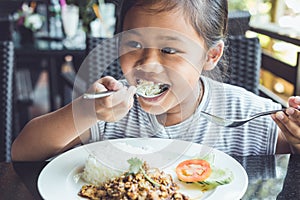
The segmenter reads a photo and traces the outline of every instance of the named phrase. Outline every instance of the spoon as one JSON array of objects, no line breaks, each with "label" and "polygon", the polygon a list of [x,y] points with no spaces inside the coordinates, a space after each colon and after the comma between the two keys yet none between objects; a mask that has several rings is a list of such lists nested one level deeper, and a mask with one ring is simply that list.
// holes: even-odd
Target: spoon
[{"label": "spoon", "polygon": [[[103,91],[105,92],[91,93],[84,93],[83,96],[84,99],[92,99],[103,98],[111,95],[116,92],[118,91]],[[136,94],[141,97],[146,98],[154,98],[159,96],[169,88],[169,86],[165,84],[163,85],[162,85],[160,89],[161,89],[160,93],[155,94],[151,95],[146,95],[142,93],[138,90],[137,90]]]},{"label": "spoon", "polygon": [[117,91],[102,91],[104,92],[92,93],[84,93],[83,96],[84,99],[92,99],[103,98],[109,96]]}]

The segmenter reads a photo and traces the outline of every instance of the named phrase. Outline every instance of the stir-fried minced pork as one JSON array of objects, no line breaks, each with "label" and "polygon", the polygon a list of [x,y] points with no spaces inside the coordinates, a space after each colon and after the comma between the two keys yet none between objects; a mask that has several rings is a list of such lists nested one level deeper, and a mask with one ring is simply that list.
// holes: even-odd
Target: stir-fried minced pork
[{"label": "stir-fried minced pork", "polygon": [[99,186],[91,185],[83,185],[78,195],[94,200],[127,200],[131,199],[144,200],[186,200],[190,198],[178,192],[179,187],[175,183],[170,175],[156,169],[151,171],[144,163],[144,168],[147,176],[160,185],[155,185],[148,180],[142,172],[134,174],[125,173],[119,177],[107,181]]}]

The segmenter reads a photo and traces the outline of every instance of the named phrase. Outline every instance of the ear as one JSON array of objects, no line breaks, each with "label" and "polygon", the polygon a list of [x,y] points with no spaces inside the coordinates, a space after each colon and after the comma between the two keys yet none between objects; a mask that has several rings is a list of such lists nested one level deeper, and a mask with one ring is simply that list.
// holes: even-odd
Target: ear
[{"label": "ear", "polygon": [[214,69],[214,68],[217,64],[221,57],[222,57],[224,48],[224,42],[220,40],[217,45],[216,45],[212,47],[208,50],[206,58],[206,62],[203,69],[208,71]]}]

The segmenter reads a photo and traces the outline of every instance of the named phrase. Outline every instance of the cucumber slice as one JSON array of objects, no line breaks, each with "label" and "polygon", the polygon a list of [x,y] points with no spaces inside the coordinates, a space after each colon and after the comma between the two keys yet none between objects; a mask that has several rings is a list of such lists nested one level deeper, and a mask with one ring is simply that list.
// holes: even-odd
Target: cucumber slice
[{"label": "cucumber slice", "polygon": [[212,168],[212,172],[210,176],[210,177],[203,181],[195,182],[196,184],[200,186],[202,190],[207,191],[205,190],[210,190],[215,188],[218,186],[228,184],[232,181],[234,177],[232,171],[231,171],[228,169],[222,169]]}]

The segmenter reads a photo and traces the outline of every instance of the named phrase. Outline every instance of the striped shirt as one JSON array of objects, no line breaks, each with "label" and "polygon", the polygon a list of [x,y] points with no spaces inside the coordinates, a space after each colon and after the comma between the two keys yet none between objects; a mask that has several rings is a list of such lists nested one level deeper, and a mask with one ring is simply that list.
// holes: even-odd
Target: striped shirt
[{"label": "striped shirt", "polygon": [[251,121],[241,126],[234,128],[230,128],[218,126],[208,121],[200,114],[202,110],[209,113],[230,119],[241,118],[245,118],[258,112],[276,109],[278,109],[282,106],[268,99],[260,97],[239,87],[218,82],[205,77],[200,78],[202,79],[204,90],[202,101],[193,115],[184,121],[175,125],[164,127],[158,122],[155,116],[144,112],[135,98],[134,105],[125,117],[118,122],[110,123],[101,121],[91,128],[91,142],[110,139],[124,138],[151,137],[175,139],[190,141],[206,145],[217,149],[231,155],[254,155],[275,154],[278,132],[278,128],[274,121],[268,116],[261,117]]}]

